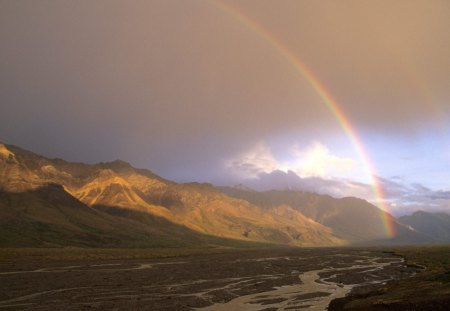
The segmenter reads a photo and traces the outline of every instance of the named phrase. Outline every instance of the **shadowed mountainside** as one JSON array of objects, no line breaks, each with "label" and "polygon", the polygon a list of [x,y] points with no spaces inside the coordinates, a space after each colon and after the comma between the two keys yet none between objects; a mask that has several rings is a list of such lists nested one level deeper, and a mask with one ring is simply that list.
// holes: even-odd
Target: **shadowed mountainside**
[{"label": "shadowed mountainside", "polygon": [[39,188],[22,192],[0,192],[0,247],[43,247],[66,246],[91,247],[148,247],[217,246],[240,246],[239,242],[201,234],[195,232],[183,226],[175,224],[165,219],[151,214],[118,207],[90,207],[73,197],[58,184],[49,184]]},{"label": "shadowed mountainside", "polygon": [[413,214],[408,216],[402,216],[398,220],[405,224],[410,226],[419,232],[427,235],[440,242],[450,242],[450,215],[443,213],[431,213],[423,211],[418,211]]},{"label": "shadowed mountainside", "polygon": [[[366,201],[358,198],[349,197],[337,199],[327,195],[322,195],[306,192],[283,190],[276,190],[260,192],[239,188],[222,187],[221,190],[228,195],[238,198],[246,200],[264,209],[268,209],[280,206],[288,206],[300,212],[307,217],[332,229],[337,236],[350,242],[356,244],[396,244],[429,243],[435,240],[416,232],[399,222],[391,215],[387,213],[382,214],[380,209]],[[390,222],[396,234],[393,238],[388,236],[384,217]]]}]

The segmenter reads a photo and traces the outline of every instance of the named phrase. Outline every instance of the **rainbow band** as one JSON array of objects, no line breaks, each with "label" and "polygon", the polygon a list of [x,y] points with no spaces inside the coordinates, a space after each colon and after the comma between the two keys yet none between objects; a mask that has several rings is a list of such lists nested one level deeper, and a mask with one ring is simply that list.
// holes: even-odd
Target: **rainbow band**
[{"label": "rainbow band", "polygon": [[387,207],[385,203],[384,194],[381,186],[376,176],[374,166],[373,166],[361,140],[352,126],[350,122],[336,101],[330,93],[315,75],[310,71],[306,65],[299,60],[292,51],[266,29],[250,18],[244,15],[237,9],[228,4],[224,4],[218,0],[212,0],[209,2],[224,12],[230,15],[266,41],[286,59],[295,69],[299,73],[306,79],[320,97],[330,111],[334,116],[354,147],[364,166],[369,177],[373,192],[376,198],[377,204],[380,210],[380,216],[384,225],[387,236],[392,238],[396,233],[392,216],[387,211]]}]

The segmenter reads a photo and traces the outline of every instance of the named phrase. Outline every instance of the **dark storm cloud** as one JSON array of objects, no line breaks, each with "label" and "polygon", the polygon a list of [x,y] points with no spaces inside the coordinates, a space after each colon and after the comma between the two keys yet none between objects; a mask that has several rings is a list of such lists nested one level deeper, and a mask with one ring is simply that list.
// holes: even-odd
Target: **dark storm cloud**
[{"label": "dark storm cloud", "polygon": [[3,140],[24,145],[46,154],[63,156],[72,159],[96,161],[113,157],[121,157],[164,171],[187,162],[200,167],[213,158],[217,163],[217,156],[238,150],[251,141],[290,126],[304,115],[319,117],[322,112],[310,105],[302,106],[300,102],[314,96],[310,90],[302,98],[297,78],[280,65],[280,58],[258,38],[251,37],[245,29],[213,6],[201,1],[149,2],[145,1],[128,3],[108,1],[85,2],[53,1],[19,2],[5,0],[1,5],[0,33],[2,66],[0,73],[2,106],[1,127]]},{"label": "dark storm cloud", "polygon": [[[292,131],[307,136],[322,131],[336,134],[339,125],[308,83],[271,45],[246,25],[208,1],[5,1],[0,2],[0,93],[1,99],[0,140],[26,147],[46,155],[81,161],[100,161],[121,158],[177,180],[220,180],[225,174],[222,163],[258,140]],[[309,66],[336,97],[345,112],[360,131],[386,131],[391,135],[401,131],[415,132],[436,122],[436,115],[448,114],[448,108],[441,103],[449,97],[450,56],[450,4],[446,1],[402,1],[344,2],[262,1],[254,2],[247,1],[234,3],[243,13],[269,30]]]}]

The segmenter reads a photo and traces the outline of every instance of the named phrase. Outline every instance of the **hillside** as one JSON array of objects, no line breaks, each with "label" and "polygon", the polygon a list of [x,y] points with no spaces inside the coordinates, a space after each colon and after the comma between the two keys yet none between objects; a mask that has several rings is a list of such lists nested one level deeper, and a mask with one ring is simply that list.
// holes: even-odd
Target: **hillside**
[{"label": "hillside", "polygon": [[[72,163],[59,159],[49,159],[14,146],[0,144],[0,188],[3,192],[2,199],[5,217],[1,216],[4,223],[21,223],[28,230],[35,232],[35,228],[42,225],[50,231],[61,231],[60,222],[49,221],[61,206],[72,212],[78,205],[84,213],[101,213],[102,217],[79,216],[78,227],[89,228],[88,232],[98,228],[98,237],[107,236],[108,231],[131,222],[133,230],[118,230],[122,232],[135,232],[137,228],[139,233],[133,234],[134,238],[117,238],[121,241],[141,241],[143,233],[164,233],[165,241],[172,238],[171,231],[181,233],[172,235],[177,242],[179,236],[183,241],[183,232],[247,241],[305,246],[345,245],[346,241],[336,237],[331,229],[306,217],[300,212],[288,206],[279,206],[263,209],[244,200],[229,197],[208,184],[178,184],[164,179],[147,170],[136,169],[126,162],[120,161],[90,165],[81,163]],[[54,196],[42,196],[42,188],[48,190],[48,184],[62,185],[58,191],[58,196],[63,196],[60,192],[64,191],[64,204],[50,202]],[[14,233],[14,226],[4,226],[5,236],[11,234],[19,238],[20,234]],[[64,232],[78,232],[79,230],[64,223]],[[143,218],[149,222],[135,227],[136,222],[142,223]],[[31,210],[25,207],[30,204],[35,207]],[[106,213],[108,221],[106,225],[103,218]],[[12,197],[19,203],[11,204]],[[73,239],[63,234],[62,239]],[[168,230],[172,225],[177,230]],[[155,240],[162,241],[155,234]],[[68,195],[77,200],[69,200]],[[186,239],[190,244],[192,238]],[[151,235],[149,241],[154,239]]]},{"label": "hillside", "polygon": [[[125,246],[163,246],[228,244],[230,240],[237,241],[303,246],[335,246],[353,244],[405,244],[444,241],[447,233],[444,221],[433,227],[440,232],[429,232],[424,229],[412,229],[389,214],[384,214],[375,206],[364,200],[352,197],[337,199],[330,196],[298,191],[275,191],[257,192],[242,186],[234,188],[218,188],[209,184],[193,183],[179,184],[165,179],[145,169],[136,169],[126,162],[119,160],[94,164],[73,163],[60,159],[50,159],[11,145],[0,144],[0,198],[1,246],[50,245]],[[396,235],[392,237],[386,232],[385,217],[391,222]]]},{"label": "hillside", "polygon": [[427,235],[433,238],[438,241],[443,242],[450,242],[450,215],[443,213],[431,213],[423,211],[418,211],[413,214],[408,216],[403,216],[399,218],[399,221],[412,227],[417,231]]},{"label": "hillside", "polygon": [[[398,221],[390,214],[383,215],[380,209],[364,200],[350,197],[337,199],[327,195],[321,195],[308,192],[290,191],[286,190],[282,191],[275,190],[263,192],[249,191],[236,188],[224,187],[220,189],[228,195],[238,198],[246,200],[264,209],[268,209],[282,205],[286,205],[300,212],[307,217],[319,223],[332,229],[335,234],[339,237],[354,244],[396,244],[429,243],[434,240],[410,229]],[[393,226],[396,233],[395,237],[391,237],[387,234],[384,217],[388,217]]]},{"label": "hillside", "polygon": [[96,247],[164,247],[220,246],[239,245],[236,241],[218,238],[197,233],[185,227],[170,222],[163,218],[147,213],[113,207],[106,209],[98,207],[92,208],[79,201],[64,190],[62,186],[54,184],[50,184],[39,188],[22,192],[0,192],[0,247],[48,247],[63,246]]}]

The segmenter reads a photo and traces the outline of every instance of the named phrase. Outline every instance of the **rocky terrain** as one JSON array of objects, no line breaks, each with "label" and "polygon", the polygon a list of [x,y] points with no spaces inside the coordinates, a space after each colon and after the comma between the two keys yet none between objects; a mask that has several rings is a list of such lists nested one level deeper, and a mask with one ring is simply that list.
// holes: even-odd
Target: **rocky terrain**
[{"label": "rocky terrain", "polygon": [[[87,235],[108,239],[108,232],[127,232],[123,227],[136,227],[131,232],[141,229],[137,234],[144,236],[149,230],[153,233],[170,236],[170,230],[166,228],[172,228],[175,236],[185,236],[186,243],[194,242],[188,236],[200,235],[248,241],[306,246],[344,245],[348,242],[335,235],[331,229],[306,217],[298,211],[288,206],[277,206],[270,209],[262,209],[244,200],[229,197],[209,184],[178,184],[164,179],[147,170],[136,169],[124,161],[117,161],[92,165],[68,162],[58,159],[48,159],[13,146],[1,145],[0,162],[0,189],[3,193],[0,198],[3,216],[0,220],[7,226],[2,228],[6,236],[16,236],[15,242],[23,241],[22,246],[34,245],[26,241],[37,238],[34,232],[36,228],[43,227],[42,242],[57,243],[55,239],[47,241],[45,237],[52,231],[76,232],[88,228]],[[14,231],[17,226],[12,224],[18,224],[24,228],[20,233]],[[121,240],[117,235],[113,235],[112,239]],[[60,239],[64,246],[64,233]],[[3,244],[12,240],[4,238]]]},{"label": "rocky terrain", "polygon": [[[269,209],[279,206],[286,205],[301,213],[307,217],[332,229],[335,234],[353,244],[361,243],[366,245],[371,244],[400,244],[429,243],[435,240],[431,237],[423,234],[416,230],[412,229],[388,213],[383,212],[377,207],[362,199],[351,197],[337,199],[327,195],[322,195],[314,193],[285,190],[276,190],[261,192],[253,191],[249,189],[222,187],[221,190],[230,196],[245,200],[264,209]],[[395,232],[395,237],[386,237],[386,217],[388,222],[392,224]]]},{"label": "rocky terrain", "polygon": [[[332,299],[343,296],[357,285],[383,283],[390,280],[409,278],[416,269],[406,267],[401,257],[375,250],[353,249],[297,248],[271,249],[222,251],[218,253],[164,258],[126,258],[127,250],[122,250],[122,254],[105,251],[103,257],[78,259],[50,260],[41,261],[43,253],[23,252],[19,260],[13,258],[14,250],[10,256],[3,255],[0,267],[0,279],[3,289],[0,293],[0,308],[44,310],[78,310],[86,308],[97,310],[242,310],[296,310],[306,308],[313,310],[324,310]],[[68,254],[78,252],[69,250]]]}]

